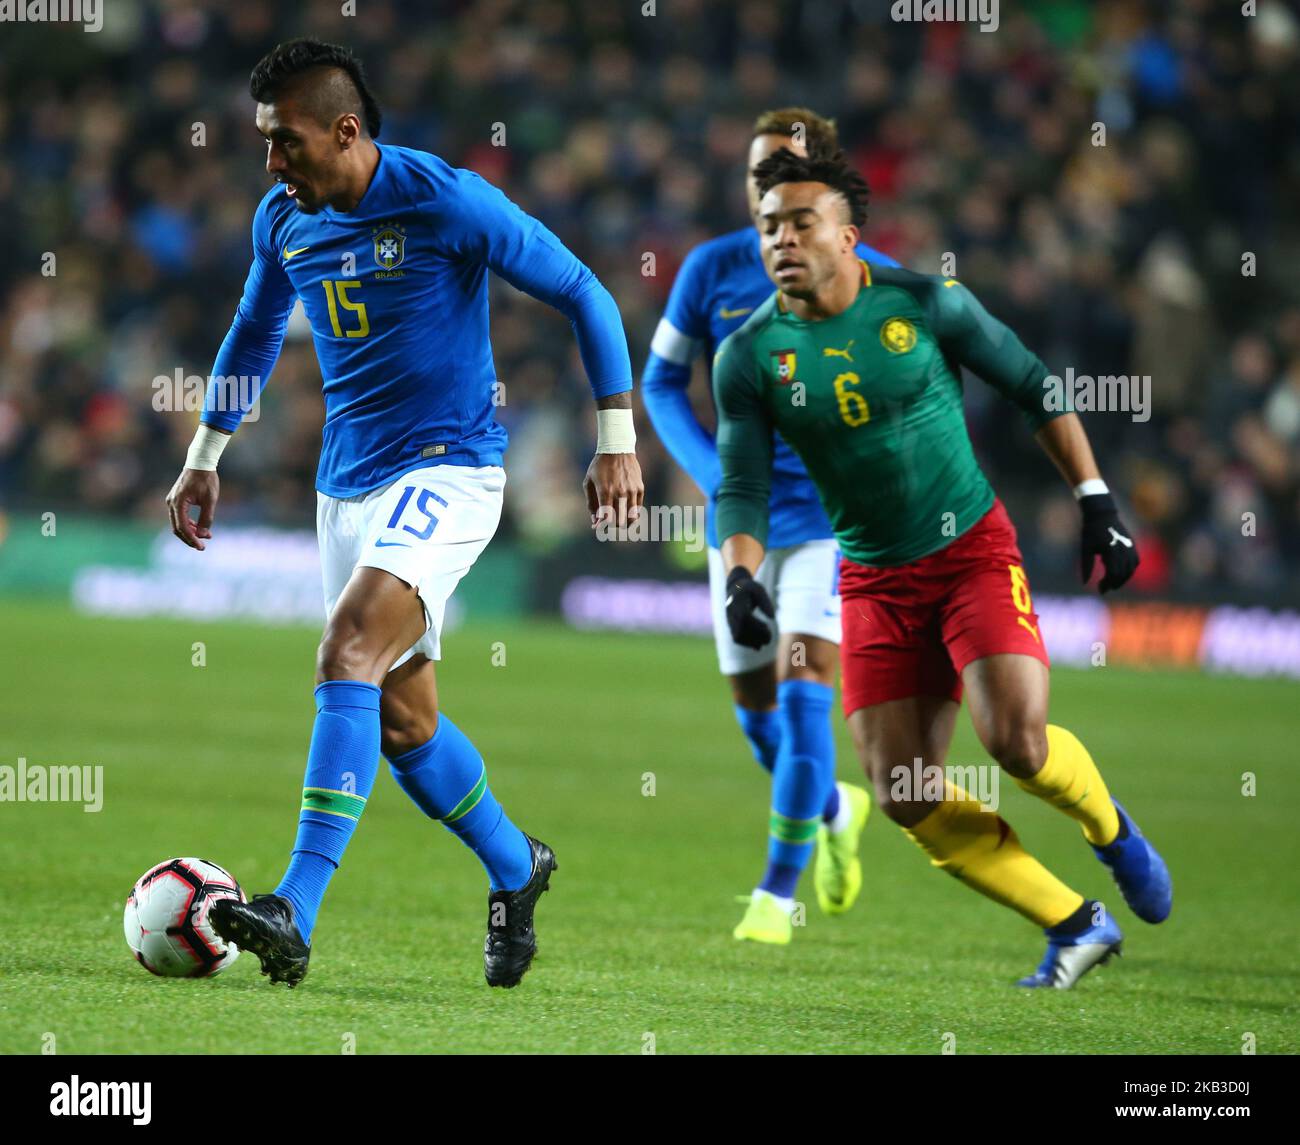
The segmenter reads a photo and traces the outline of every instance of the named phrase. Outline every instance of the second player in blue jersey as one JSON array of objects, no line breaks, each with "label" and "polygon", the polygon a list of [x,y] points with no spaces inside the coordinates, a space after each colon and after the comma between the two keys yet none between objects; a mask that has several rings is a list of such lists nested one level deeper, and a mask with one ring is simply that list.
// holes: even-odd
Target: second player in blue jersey
[{"label": "second player in blue jersey", "polygon": [[[737,938],[779,943],[791,941],[795,888],[818,840],[815,888],[821,909],[835,915],[851,907],[862,882],[856,844],[870,805],[864,788],[835,782],[831,711],[840,637],[838,551],[827,516],[799,458],[777,437],[770,498],[768,558],[756,576],[774,601],[772,618],[781,638],[757,650],[736,644],[726,622],[728,586],[716,534],[713,503],[722,476],[714,437],[695,416],[688,391],[696,358],[711,362],[718,345],[774,292],[763,265],[757,228],[751,225],[699,245],[688,254],[671,289],[666,310],[655,332],[642,381],[647,410],[666,448],[706,495],[709,572],[715,642],[720,668],[730,681],[736,717],[759,763],[773,776],[767,866],[750,899],[749,909],[734,933]],[[763,112],[754,124],[747,165],[751,168],[779,148],[837,150],[835,123],[803,107]],[[856,253],[867,262],[895,266],[895,260],[859,242]],[[747,182],[752,216],[758,207],[752,176]]]}]

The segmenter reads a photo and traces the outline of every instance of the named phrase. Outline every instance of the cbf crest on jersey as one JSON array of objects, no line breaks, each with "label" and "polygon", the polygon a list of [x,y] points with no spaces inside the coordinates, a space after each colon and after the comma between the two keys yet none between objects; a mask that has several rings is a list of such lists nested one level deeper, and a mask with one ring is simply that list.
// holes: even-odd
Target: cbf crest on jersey
[{"label": "cbf crest on jersey", "polygon": [[384,271],[393,270],[403,263],[405,254],[404,247],[406,237],[404,228],[396,223],[386,223],[372,229],[373,251],[375,263]]},{"label": "cbf crest on jersey", "polygon": [[776,350],[771,352],[772,363],[778,384],[789,385],[794,381],[796,366],[796,352],[792,349]]}]

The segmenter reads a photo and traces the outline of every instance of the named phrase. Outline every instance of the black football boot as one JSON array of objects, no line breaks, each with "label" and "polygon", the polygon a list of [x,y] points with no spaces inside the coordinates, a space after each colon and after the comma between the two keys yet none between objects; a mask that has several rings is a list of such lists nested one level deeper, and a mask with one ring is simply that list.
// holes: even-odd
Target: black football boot
[{"label": "black football boot", "polygon": [[533,924],[534,909],[541,894],[548,889],[551,873],[559,868],[554,855],[547,845],[525,834],[531,848],[533,863],[531,876],[522,888],[512,891],[495,891],[490,894],[488,928],[484,948],[484,973],[489,986],[511,988],[517,985],[532,963],[537,947]]},{"label": "black football boot", "polygon": [[255,895],[250,903],[242,903],[232,899],[223,899],[213,904],[209,916],[212,926],[223,939],[234,944],[242,951],[251,952],[259,958],[263,975],[268,975],[273,983],[285,982],[292,988],[301,982],[307,973],[310,948],[302,939],[295,921],[292,904],[284,897],[272,894]]}]

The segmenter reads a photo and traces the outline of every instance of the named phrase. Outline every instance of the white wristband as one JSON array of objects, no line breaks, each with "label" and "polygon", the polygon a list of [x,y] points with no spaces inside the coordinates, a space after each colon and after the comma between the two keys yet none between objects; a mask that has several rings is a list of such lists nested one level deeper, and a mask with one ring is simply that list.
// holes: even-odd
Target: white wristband
[{"label": "white wristband", "polygon": [[597,409],[597,439],[596,453],[634,453],[636,437],[632,409]]},{"label": "white wristband", "polygon": [[188,451],[184,468],[208,471],[216,471],[219,457],[233,435],[215,430],[205,424],[200,424]]},{"label": "white wristband", "polygon": [[1109,493],[1108,487],[1105,482],[1099,478],[1085,480],[1073,488],[1074,499],[1079,500],[1086,496]]}]

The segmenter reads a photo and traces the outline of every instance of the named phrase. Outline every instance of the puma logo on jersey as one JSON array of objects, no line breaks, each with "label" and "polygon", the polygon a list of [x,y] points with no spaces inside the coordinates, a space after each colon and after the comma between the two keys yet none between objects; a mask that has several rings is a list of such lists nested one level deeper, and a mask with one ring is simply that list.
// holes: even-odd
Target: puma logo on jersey
[{"label": "puma logo on jersey", "polygon": [[304,252],[310,249],[310,246],[305,246],[291,251],[285,246],[283,253],[284,260],[287,262],[295,256]]},{"label": "puma logo on jersey", "polygon": [[851,339],[843,349],[838,349],[831,347],[823,347],[823,355],[826,357],[842,357],[850,362],[854,361],[850,352],[852,347],[857,339]]},{"label": "puma logo on jersey", "polygon": [[719,310],[719,317],[724,320],[733,319],[751,313],[754,308],[744,308],[731,310],[724,307]]},{"label": "puma logo on jersey", "polygon": [[1112,526],[1108,528],[1112,538],[1109,546],[1113,548],[1116,543],[1121,543],[1126,547],[1133,547],[1133,543],[1131,539],[1121,534]]}]

